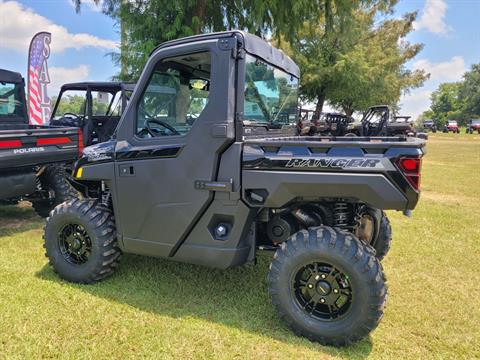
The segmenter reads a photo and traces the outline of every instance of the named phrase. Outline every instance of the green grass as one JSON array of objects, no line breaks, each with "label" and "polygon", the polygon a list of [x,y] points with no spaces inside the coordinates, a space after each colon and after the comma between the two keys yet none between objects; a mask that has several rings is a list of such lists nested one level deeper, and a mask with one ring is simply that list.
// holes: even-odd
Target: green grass
[{"label": "green grass", "polygon": [[341,349],[324,347],[293,335],[276,316],[266,292],[266,275],[269,259],[262,256],[257,265],[221,271],[156,259],[128,255],[124,257],[118,272],[111,278],[96,285],[82,286],[61,281],[48,266],[42,246],[42,221],[26,206],[0,208],[0,358],[113,358],[142,357],[186,359],[190,358],[289,359],[371,358],[375,359],[480,358],[480,135],[436,134],[429,139],[422,180],[423,196],[412,218],[405,218],[400,213],[389,212],[395,236],[392,249],[384,262],[390,292],[384,317],[379,327],[365,340],[353,346]]}]

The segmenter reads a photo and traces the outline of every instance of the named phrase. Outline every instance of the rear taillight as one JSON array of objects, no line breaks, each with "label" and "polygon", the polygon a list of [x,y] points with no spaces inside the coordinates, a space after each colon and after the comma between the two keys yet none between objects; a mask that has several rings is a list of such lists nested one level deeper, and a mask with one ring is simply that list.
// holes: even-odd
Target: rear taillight
[{"label": "rear taillight", "polygon": [[412,186],[415,190],[419,190],[420,184],[421,162],[421,158],[409,158],[403,157],[397,160],[397,165],[408,181]]},{"label": "rear taillight", "polygon": [[4,148],[2,149],[9,148],[17,148],[22,147],[22,142],[19,140],[0,140],[0,148]]},{"label": "rear taillight", "polygon": [[37,143],[36,141],[37,146],[54,145],[58,145],[65,144],[71,142],[70,138],[66,137],[56,137],[52,138],[45,138],[37,139]]},{"label": "rear taillight", "polygon": [[78,157],[80,158],[83,154],[84,146],[84,142],[82,129],[78,128],[80,129],[77,129],[78,139]]}]

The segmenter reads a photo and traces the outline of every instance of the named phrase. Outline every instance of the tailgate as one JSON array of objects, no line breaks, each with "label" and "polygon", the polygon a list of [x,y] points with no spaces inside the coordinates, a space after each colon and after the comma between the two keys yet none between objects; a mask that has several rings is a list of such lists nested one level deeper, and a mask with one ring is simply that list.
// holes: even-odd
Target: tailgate
[{"label": "tailgate", "polygon": [[58,162],[72,161],[78,158],[80,132],[78,128],[64,128],[44,126],[36,126],[25,129],[9,130],[4,130],[0,131],[0,169],[12,168],[39,165]]}]

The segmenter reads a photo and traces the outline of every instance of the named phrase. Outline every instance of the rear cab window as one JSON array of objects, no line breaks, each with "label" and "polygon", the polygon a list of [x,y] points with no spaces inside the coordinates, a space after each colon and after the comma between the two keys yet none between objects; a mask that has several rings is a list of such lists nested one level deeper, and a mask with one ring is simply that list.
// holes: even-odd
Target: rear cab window
[{"label": "rear cab window", "polygon": [[244,125],[250,125],[272,127],[278,127],[282,125],[286,125],[295,124],[298,116],[298,95],[299,79],[286,72],[267,63],[251,55],[247,55],[246,60],[245,83],[244,89],[245,93],[244,108]]}]

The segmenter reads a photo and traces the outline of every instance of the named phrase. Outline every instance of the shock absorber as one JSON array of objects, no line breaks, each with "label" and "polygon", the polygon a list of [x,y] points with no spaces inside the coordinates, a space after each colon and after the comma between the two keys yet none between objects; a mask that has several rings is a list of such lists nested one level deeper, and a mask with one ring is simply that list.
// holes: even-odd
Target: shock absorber
[{"label": "shock absorber", "polygon": [[350,217],[348,204],[345,202],[338,202],[334,204],[334,213],[333,215],[336,228],[337,227],[345,229],[349,224],[349,219]]}]

